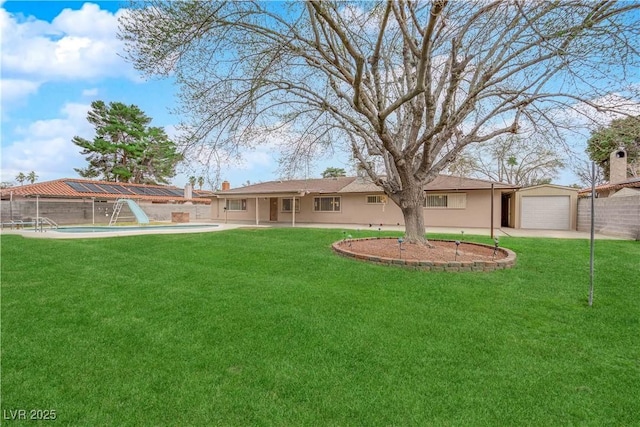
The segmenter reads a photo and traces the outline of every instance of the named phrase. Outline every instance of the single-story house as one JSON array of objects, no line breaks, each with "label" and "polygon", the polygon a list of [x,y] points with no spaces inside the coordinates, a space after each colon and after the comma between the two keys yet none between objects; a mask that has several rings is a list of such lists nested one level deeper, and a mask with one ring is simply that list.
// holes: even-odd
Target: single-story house
[{"label": "single-story house", "polygon": [[[225,181],[222,191],[216,192],[217,199],[213,199],[212,218],[221,220],[282,223],[319,223],[404,225],[401,209],[385,195],[382,189],[363,177],[338,177],[331,178],[277,181],[266,182],[232,189]],[[430,226],[453,227],[488,227],[513,226],[516,214],[510,209],[512,196],[519,187],[509,184],[445,175],[441,175],[424,187],[426,193],[424,211],[425,225]]]}]

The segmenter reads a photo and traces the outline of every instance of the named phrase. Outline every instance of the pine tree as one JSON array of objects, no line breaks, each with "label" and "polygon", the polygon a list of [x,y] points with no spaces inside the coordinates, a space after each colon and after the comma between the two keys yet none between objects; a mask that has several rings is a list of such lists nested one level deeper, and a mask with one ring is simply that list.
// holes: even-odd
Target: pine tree
[{"label": "pine tree", "polygon": [[182,158],[174,142],[169,139],[164,129],[157,127],[149,127],[151,120],[139,107],[116,102],[106,104],[102,101],[93,101],[86,119],[95,126],[96,134],[92,141],[75,135],[72,142],[83,149],[80,153],[87,155],[88,167],[75,169],[84,178],[98,178],[108,181],[155,184],[160,183],[168,183],[167,179],[174,176],[176,165]]}]

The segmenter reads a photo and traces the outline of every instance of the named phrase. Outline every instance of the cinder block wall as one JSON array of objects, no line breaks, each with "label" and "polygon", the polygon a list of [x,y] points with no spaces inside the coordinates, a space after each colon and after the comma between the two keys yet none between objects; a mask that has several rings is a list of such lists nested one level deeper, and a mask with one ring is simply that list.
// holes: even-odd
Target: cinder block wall
[{"label": "cinder block wall", "polygon": [[[607,235],[623,237],[640,240],[640,195],[623,197],[596,198],[594,203],[595,213],[595,232]],[[578,200],[578,231],[590,232],[591,223],[591,198],[583,198]]]},{"label": "cinder block wall", "polygon": [[186,204],[151,204],[139,203],[140,206],[147,215],[151,221],[171,221],[171,216],[172,212],[188,212],[189,214],[190,222],[211,220],[211,205],[195,204],[190,205]]},{"label": "cinder block wall", "polygon": [[[108,224],[113,212],[114,201],[101,202],[97,201],[93,204],[91,200],[67,200],[45,199],[40,198],[38,205],[38,216],[49,218],[61,225],[80,224]],[[211,205],[151,204],[140,203],[141,207],[151,221],[171,221],[171,212],[189,212],[191,221],[204,220],[211,220]],[[29,220],[36,217],[36,198],[31,199],[5,200],[0,201],[0,216],[1,222],[7,222],[11,220]],[[132,222],[136,219],[126,203],[122,208],[119,221]]]}]

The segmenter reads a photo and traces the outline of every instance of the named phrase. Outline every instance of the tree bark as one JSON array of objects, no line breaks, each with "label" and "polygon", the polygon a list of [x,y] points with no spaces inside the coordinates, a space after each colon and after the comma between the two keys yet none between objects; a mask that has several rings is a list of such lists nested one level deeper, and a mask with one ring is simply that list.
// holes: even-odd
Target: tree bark
[{"label": "tree bark", "polygon": [[401,210],[405,221],[405,242],[430,246],[425,234],[425,226],[423,210],[424,202],[424,193],[421,185],[417,185],[411,188],[401,191],[398,195],[397,203]]}]

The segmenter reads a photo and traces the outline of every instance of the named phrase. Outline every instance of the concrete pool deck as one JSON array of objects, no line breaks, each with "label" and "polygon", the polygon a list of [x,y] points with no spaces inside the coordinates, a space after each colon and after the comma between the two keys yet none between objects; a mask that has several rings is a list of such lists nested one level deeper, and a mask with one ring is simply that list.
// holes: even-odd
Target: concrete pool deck
[{"label": "concrete pool deck", "polygon": [[[1,229],[0,235],[19,235],[28,238],[63,239],[100,238],[143,235],[154,234],[181,234],[194,233],[213,232],[226,230],[243,227],[243,225],[235,224],[222,224],[210,222],[204,223],[190,223],[184,227],[173,225],[151,227],[144,229],[137,227],[127,230],[121,227],[113,230],[114,231],[64,232],[58,231],[54,229],[45,228],[42,232],[31,229]],[[83,226],[68,226],[71,228],[79,228]],[[84,225],[90,229],[91,226]]]}]

